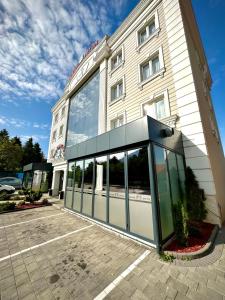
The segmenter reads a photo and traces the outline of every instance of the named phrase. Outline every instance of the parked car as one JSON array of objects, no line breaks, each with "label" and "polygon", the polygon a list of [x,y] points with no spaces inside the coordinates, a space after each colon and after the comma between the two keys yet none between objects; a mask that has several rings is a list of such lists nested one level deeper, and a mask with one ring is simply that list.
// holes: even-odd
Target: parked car
[{"label": "parked car", "polygon": [[16,189],[22,189],[22,183],[21,179],[19,179],[15,177],[4,177],[0,178],[0,184],[3,185],[8,185],[14,187]]},{"label": "parked car", "polygon": [[4,185],[0,184],[0,195],[9,194],[11,194],[15,192],[15,187],[7,185]]}]

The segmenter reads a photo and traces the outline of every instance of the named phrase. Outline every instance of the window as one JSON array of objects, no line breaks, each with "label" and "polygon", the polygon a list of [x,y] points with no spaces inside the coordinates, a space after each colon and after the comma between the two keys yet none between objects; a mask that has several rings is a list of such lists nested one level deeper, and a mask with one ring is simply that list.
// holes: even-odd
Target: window
[{"label": "window", "polygon": [[55,116],[54,123],[56,124],[58,121],[58,112]]},{"label": "window", "polygon": [[59,131],[59,137],[61,137],[63,133],[63,127],[65,126],[61,125]]},{"label": "window", "polygon": [[156,30],[155,21],[155,17],[148,25],[141,29],[138,33],[138,37],[139,45],[143,44],[143,43],[151,37]]},{"label": "window", "polygon": [[111,121],[111,129],[114,129],[123,125],[124,124],[124,120],[123,116],[124,115],[120,116],[112,120]]},{"label": "window", "polygon": [[121,64],[122,64],[123,60],[122,49],[112,58],[111,63],[111,70],[115,69],[117,67]]},{"label": "window", "polygon": [[120,81],[120,82],[115,85],[111,88],[111,101],[113,101],[123,96],[123,80]]},{"label": "window", "polygon": [[63,107],[61,113],[61,117],[62,119],[65,115],[65,107]]},{"label": "window", "polygon": [[160,67],[159,56],[158,53],[156,56],[148,61],[141,65],[141,81],[144,81],[148,79],[152,76],[160,71]]},{"label": "window", "polygon": [[150,54],[149,53],[149,58],[143,62],[139,64],[139,87],[141,88],[147,83],[152,80],[159,75],[162,75],[165,71],[164,64],[162,47],[159,48],[159,49]]},{"label": "window", "polygon": [[161,120],[170,116],[170,112],[168,95],[167,91],[162,94],[155,97],[151,100],[147,102],[142,105],[142,115],[148,115],[158,120]]},{"label": "window", "polygon": [[52,140],[53,142],[56,141],[56,137],[57,131],[56,130],[54,131],[53,132]]}]

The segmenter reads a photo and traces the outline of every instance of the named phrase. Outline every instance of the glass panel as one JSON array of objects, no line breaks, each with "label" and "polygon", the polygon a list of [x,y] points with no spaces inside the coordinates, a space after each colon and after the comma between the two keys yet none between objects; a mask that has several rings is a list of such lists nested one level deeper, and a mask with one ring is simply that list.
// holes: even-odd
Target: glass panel
[{"label": "glass panel", "polygon": [[144,115],[148,115],[154,118],[156,117],[155,114],[155,109],[154,102],[152,102],[154,103],[150,102],[143,105],[143,113]]},{"label": "glass panel", "polygon": [[162,119],[166,117],[166,115],[165,104],[164,99],[162,99],[160,100],[155,103],[156,109],[156,118],[158,119]]},{"label": "glass panel", "polygon": [[83,161],[77,161],[75,167],[75,172],[74,189],[74,196],[73,205],[73,209],[79,212],[81,211],[81,202],[82,188],[82,184],[83,166]]},{"label": "glass panel", "polygon": [[124,168],[124,152],[110,155],[109,166],[109,219],[109,223],[125,229],[126,227],[126,221],[125,198],[125,191]]},{"label": "glass panel", "polygon": [[83,198],[82,213],[92,216],[92,206],[93,188],[93,173],[94,159],[87,159],[89,160],[85,160],[84,174],[83,193]]},{"label": "glass panel", "polygon": [[174,230],[173,224],[172,207],[170,193],[169,183],[167,170],[166,157],[166,153],[165,149],[162,148],[157,146],[154,146],[155,158],[156,169],[157,181],[157,186],[159,199],[160,213],[161,226],[162,234],[162,239],[164,239],[168,237]]},{"label": "glass panel", "polygon": [[129,199],[129,204],[130,226],[130,231],[139,235],[153,240],[154,236],[153,235],[152,208],[151,203],[151,196],[149,176],[148,159],[147,147],[137,149],[128,151],[128,177]]},{"label": "glass panel", "polygon": [[147,32],[145,27],[140,33],[139,31],[139,43],[142,44],[147,38]]},{"label": "glass panel", "polygon": [[65,206],[68,208],[72,208],[73,189],[73,185],[74,175],[75,162],[69,162],[68,166],[67,177],[66,194],[66,199]]},{"label": "glass panel", "polygon": [[123,94],[123,84],[122,81],[119,85],[119,92],[118,97],[122,96]]},{"label": "glass panel", "polygon": [[176,158],[176,154],[170,151],[167,151],[167,155],[169,170],[170,182],[171,188],[172,200],[173,204],[176,204],[178,201],[180,197],[179,182],[179,178],[178,174]]},{"label": "glass panel", "polygon": [[116,99],[117,97],[117,86],[115,86],[111,88],[111,99],[112,101]]},{"label": "glass panel", "polygon": [[76,94],[72,97],[70,105],[68,125],[67,140],[67,146],[71,146],[75,144],[79,143],[92,137],[97,136],[98,132],[98,122],[99,100],[99,71],[97,71],[81,88]]},{"label": "glass panel", "polygon": [[152,60],[152,74],[154,74],[158,72],[159,72],[160,68],[159,57],[158,56]]},{"label": "glass panel", "polygon": [[153,34],[155,31],[155,22],[152,22],[149,26],[149,35]]},{"label": "glass panel", "polygon": [[98,157],[96,158],[95,169],[95,181],[94,202],[94,217],[100,220],[105,221],[106,221],[106,214],[107,194],[107,156],[101,156],[103,157]]},{"label": "glass panel", "polygon": [[181,200],[185,200],[185,193],[186,195],[185,186],[185,170],[183,157],[181,155],[177,154],[176,157],[177,155],[177,162],[179,175],[180,185],[179,184],[180,190],[180,194]]},{"label": "glass panel", "polygon": [[150,76],[150,74],[149,63],[146,64],[141,67],[141,76],[142,78],[141,77],[142,81],[143,81],[149,78]]},{"label": "glass panel", "polygon": [[121,62],[122,64],[122,50],[118,55],[118,66]]}]

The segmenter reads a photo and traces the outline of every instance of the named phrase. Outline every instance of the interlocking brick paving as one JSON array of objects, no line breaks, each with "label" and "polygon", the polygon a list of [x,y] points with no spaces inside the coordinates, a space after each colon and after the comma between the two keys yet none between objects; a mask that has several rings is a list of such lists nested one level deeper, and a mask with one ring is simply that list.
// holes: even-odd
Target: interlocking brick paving
[{"label": "interlocking brick paving", "polygon": [[[96,225],[89,227],[91,223],[68,213],[0,229],[0,259],[6,256],[50,240],[81,228],[85,229],[50,243],[6,259],[0,262],[0,288],[1,300],[14,299],[93,299],[99,294],[137,259],[147,249],[132,241],[121,237],[112,232],[107,231]],[[225,300],[225,270],[224,227],[217,239],[215,248],[210,255],[198,260],[188,261],[177,261],[171,264],[161,261],[154,250],[132,271],[107,295],[105,299],[218,299]],[[25,211],[0,215],[0,224],[7,226],[14,223],[27,221],[44,216],[48,216],[62,212],[53,206]]]}]

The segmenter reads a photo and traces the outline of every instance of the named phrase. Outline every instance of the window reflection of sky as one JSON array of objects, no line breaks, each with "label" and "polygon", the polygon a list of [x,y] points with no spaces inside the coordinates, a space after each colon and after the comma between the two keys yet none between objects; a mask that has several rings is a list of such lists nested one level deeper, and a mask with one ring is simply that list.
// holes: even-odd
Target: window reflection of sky
[{"label": "window reflection of sky", "polygon": [[67,146],[71,146],[81,142],[97,135],[98,133],[98,121],[99,99],[99,71],[94,74],[84,86],[72,97],[70,106],[68,126],[67,141]]}]

